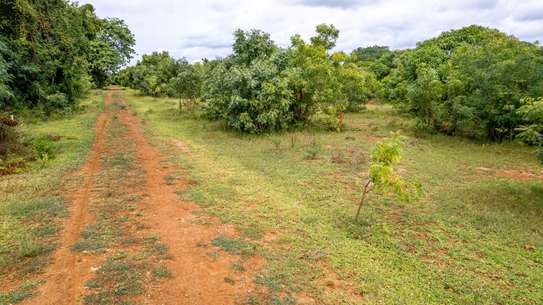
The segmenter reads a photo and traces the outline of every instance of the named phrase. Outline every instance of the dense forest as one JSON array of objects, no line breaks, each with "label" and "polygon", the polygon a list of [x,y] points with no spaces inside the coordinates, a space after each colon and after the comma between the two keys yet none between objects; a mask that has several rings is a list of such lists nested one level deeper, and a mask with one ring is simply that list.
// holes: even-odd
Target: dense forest
[{"label": "dense forest", "polygon": [[61,116],[71,113],[78,108],[79,102],[91,88],[100,88],[106,86],[119,69],[127,64],[134,53],[135,38],[123,21],[115,18],[105,19],[97,17],[92,4],[80,5],[63,0],[8,0],[0,2],[0,82],[0,174],[17,172],[27,161],[52,156],[52,144],[46,139],[30,139],[21,135],[17,128],[21,115],[30,120],[50,118],[52,115]]}]

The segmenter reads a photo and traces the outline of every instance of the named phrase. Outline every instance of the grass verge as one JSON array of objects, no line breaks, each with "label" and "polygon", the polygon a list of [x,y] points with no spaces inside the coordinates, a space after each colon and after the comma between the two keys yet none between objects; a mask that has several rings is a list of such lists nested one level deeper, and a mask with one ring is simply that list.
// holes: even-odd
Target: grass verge
[{"label": "grass verge", "polygon": [[59,141],[55,143],[55,157],[34,162],[21,174],[2,176],[0,182],[0,240],[0,304],[14,304],[20,302],[31,295],[36,285],[32,280],[33,276],[47,264],[49,255],[56,246],[61,218],[66,216],[65,204],[59,190],[66,183],[78,183],[74,181],[66,181],[66,174],[76,169],[85,161],[94,138],[93,128],[96,117],[102,108],[103,91],[93,91],[87,99],[82,102],[82,111],[63,118],[26,124],[22,124],[22,130],[25,135],[31,138],[45,137],[50,135],[59,136]]}]

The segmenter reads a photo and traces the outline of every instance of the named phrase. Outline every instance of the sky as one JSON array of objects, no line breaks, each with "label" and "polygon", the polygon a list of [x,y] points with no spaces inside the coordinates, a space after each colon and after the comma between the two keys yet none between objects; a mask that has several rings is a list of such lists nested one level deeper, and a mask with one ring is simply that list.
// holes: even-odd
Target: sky
[{"label": "sky", "polygon": [[394,49],[413,48],[417,42],[436,36],[441,32],[473,24],[495,28],[530,42],[543,41],[543,0],[348,0],[205,0],[181,1],[165,0],[80,0],[80,4],[91,3],[100,17],[116,17],[125,20],[136,38],[136,58],[154,51],[168,51],[176,58],[186,57],[189,61],[197,61],[203,58],[223,57],[231,53],[232,35],[235,29],[259,29],[269,33],[274,41],[281,46],[287,47],[293,34],[299,33],[306,38],[312,37],[316,25],[322,23],[332,23],[341,31],[336,49],[348,52],[360,46],[385,45]]}]

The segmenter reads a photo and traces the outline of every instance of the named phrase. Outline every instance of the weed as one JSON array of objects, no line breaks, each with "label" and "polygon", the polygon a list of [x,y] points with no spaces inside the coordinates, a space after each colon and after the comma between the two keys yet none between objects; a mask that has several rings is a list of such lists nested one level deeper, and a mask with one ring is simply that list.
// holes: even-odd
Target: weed
[{"label": "weed", "polygon": [[35,150],[36,151],[39,158],[39,159],[46,160],[53,158],[57,149],[56,145],[49,137],[45,136],[41,136],[32,140],[32,145]]},{"label": "weed", "polygon": [[172,277],[172,275],[170,271],[164,266],[159,266],[155,268],[152,273],[155,278],[168,278]]},{"label": "weed", "polygon": [[308,160],[314,160],[321,152],[321,146],[318,142],[314,141],[305,149],[304,154],[304,158]]},{"label": "weed", "polygon": [[212,241],[213,245],[222,249],[227,252],[240,255],[247,255],[249,256],[254,255],[255,249],[254,245],[242,239],[243,238],[235,239],[231,238],[221,235]]},{"label": "weed", "polygon": [[141,272],[142,266],[137,265],[124,259],[116,260],[110,259],[97,271],[98,277],[88,282],[86,286],[96,291],[84,296],[84,303],[90,305],[118,304],[122,302],[126,296],[132,296],[141,294],[143,287],[143,277]]},{"label": "weed", "polygon": [[33,282],[27,282],[15,290],[10,292],[0,292],[0,304],[15,304],[20,303],[26,299],[30,298],[32,296],[37,285],[37,283]]},{"label": "weed", "polygon": [[236,263],[232,263],[231,268],[236,271],[242,272],[246,271],[246,270],[242,263],[240,262],[234,262]]}]

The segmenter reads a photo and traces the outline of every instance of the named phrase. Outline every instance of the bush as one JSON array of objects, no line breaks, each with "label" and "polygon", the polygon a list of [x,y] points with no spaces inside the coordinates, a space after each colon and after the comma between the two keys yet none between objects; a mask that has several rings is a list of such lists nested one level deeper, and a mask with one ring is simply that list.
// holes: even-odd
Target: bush
[{"label": "bush", "polygon": [[247,32],[239,31],[235,32],[234,54],[225,59],[208,62],[206,65],[202,90],[203,110],[206,117],[214,119],[224,119],[229,127],[241,132],[257,133],[295,128],[306,125],[312,120],[316,119],[334,130],[340,130],[343,124],[343,113],[348,107],[353,110],[358,109],[372,97],[376,81],[371,75],[352,63],[350,57],[341,52],[329,54],[330,49],[334,46],[339,33],[333,26],[322,24],[317,27],[317,35],[311,38],[311,43],[305,43],[298,34],[292,37],[292,46],[286,50],[280,49],[269,39],[269,35],[257,30]]},{"label": "bush", "polygon": [[304,158],[308,160],[314,160],[321,152],[321,145],[319,144],[315,141],[314,141],[305,149],[304,154]]},{"label": "bush", "polygon": [[498,140],[514,137],[522,118],[516,111],[522,104],[521,100],[527,96],[535,97],[543,95],[543,54],[539,46],[519,40],[498,31],[478,26],[471,26],[461,29],[443,33],[439,37],[419,43],[416,49],[406,51],[397,58],[397,67],[384,80],[385,96],[393,100],[404,110],[414,115],[420,123],[430,129],[453,135],[461,135],[476,138]]},{"label": "bush", "polygon": [[42,136],[32,140],[32,145],[38,156],[40,160],[46,160],[54,157],[54,155],[56,151],[56,147],[55,143],[46,136]]}]

